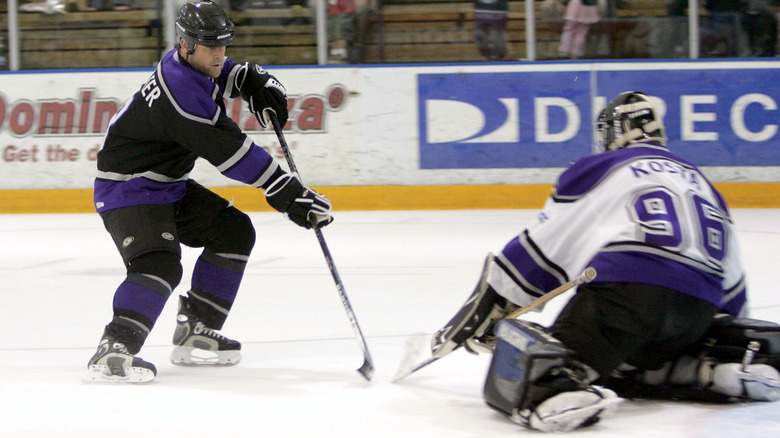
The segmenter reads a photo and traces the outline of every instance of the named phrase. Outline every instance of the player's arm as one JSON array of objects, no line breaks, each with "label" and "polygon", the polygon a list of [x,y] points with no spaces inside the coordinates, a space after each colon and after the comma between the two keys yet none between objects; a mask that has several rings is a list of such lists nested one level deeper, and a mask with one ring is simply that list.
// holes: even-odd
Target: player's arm
[{"label": "player's arm", "polygon": [[286,88],[260,65],[249,63],[235,64],[229,71],[226,89],[230,94],[230,98],[239,96],[248,103],[250,111],[257,116],[259,123],[266,129],[271,123],[269,118],[272,114],[276,116],[282,126],[287,122],[288,116]]},{"label": "player's arm", "polygon": [[286,215],[292,222],[309,229],[313,223],[320,227],[326,226],[333,220],[331,216],[331,204],[322,194],[302,185],[297,176],[285,172],[267,151],[257,145],[227,116],[220,114],[216,123],[212,125],[179,117],[174,124],[180,143],[211,163],[226,177],[264,190],[269,205]]}]

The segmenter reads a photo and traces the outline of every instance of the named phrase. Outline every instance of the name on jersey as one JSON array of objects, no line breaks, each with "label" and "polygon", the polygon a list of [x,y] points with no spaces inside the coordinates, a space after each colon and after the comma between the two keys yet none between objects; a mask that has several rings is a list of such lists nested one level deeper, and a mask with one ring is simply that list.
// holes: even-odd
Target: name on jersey
[{"label": "name on jersey", "polygon": [[149,80],[141,89],[141,93],[147,103],[148,107],[151,107],[155,100],[160,97],[161,93],[160,87],[158,86],[155,75],[152,75]]},{"label": "name on jersey", "polygon": [[640,160],[631,164],[629,168],[636,178],[642,178],[651,175],[663,174],[678,175],[686,183],[701,190],[701,175],[697,172],[676,162],[664,160]]}]

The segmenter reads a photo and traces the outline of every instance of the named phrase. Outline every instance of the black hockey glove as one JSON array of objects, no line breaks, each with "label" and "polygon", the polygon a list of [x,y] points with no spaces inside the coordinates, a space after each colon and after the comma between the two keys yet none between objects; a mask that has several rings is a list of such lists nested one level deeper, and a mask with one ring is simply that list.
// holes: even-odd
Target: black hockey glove
[{"label": "black hockey glove", "polygon": [[236,85],[243,100],[248,102],[250,111],[257,116],[259,122],[264,129],[270,125],[269,111],[274,113],[283,127],[288,118],[286,89],[275,77],[271,75],[260,66],[256,64],[245,63],[236,77]]},{"label": "black hockey glove", "polygon": [[315,224],[320,228],[330,224],[333,220],[331,213],[331,203],[326,197],[302,185],[296,174],[285,174],[273,181],[265,191],[268,203],[275,209],[281,212],[297,225],[309,229]]}]

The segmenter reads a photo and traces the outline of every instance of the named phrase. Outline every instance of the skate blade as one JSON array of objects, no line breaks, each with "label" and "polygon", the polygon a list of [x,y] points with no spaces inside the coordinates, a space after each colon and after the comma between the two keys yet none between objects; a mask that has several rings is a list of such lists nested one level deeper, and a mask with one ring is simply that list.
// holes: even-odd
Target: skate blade
[{"label": "skate blade", "polygon": [[125,376],[111,375],[108,367],[103,365],[93,365],[88,368],[86,373],[82,378],[82,383],[93,384],[141,384],[148,383],[154,380],[155,374],[150,370],[146,368],[136,367],[125,368]]},{"label": "skate blade", "polygon": [[241,359],[241,355],[240,350],[220,351],[216,352],[198,349],[193,347],[189,347],[175,346],[171,356],[171,363],[178,366],[207,366],[222,367],[233,366],[239,363]]}]

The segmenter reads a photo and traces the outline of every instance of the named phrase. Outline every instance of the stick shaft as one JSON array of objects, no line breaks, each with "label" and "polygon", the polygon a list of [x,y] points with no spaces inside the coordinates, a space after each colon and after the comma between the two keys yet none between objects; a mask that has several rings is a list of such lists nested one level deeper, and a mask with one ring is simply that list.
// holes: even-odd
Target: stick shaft
[{"label": "stick shaft", "polygon": [[[319,243],[328,267],[336,285],[340,297],[349,319],[354,332],[359,342],[364,358],[364,362],[358,371],[368,380],[370,380],[374,370],[373,362],[368,349],[367,343],[358,323],[356,316],[347,296],[341,279],[321,230],[316,223],[312,223],[312,227]],[[298,175],[300,177],[289,147],[283,134],[282,127],[275,114],[268,117],[270,118],[291,172]]]},{"label": "stick shaft", "polygon": [[518,309],[506,316],[505,319],[515,319],[519,316],[532,310],[544,304],[548,301],[567,291],[572,288],[584,283],[592,281],[596,276],[595,268],[589,267],[578,276],[536,299],[529,304]]}]

